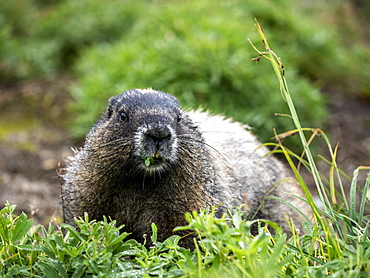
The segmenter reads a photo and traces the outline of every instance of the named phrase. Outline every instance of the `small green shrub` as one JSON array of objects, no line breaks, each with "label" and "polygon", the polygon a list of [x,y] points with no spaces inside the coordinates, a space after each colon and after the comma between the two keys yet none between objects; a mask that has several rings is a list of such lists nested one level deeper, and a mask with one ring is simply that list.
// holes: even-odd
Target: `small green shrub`
[{"label": "small green shrub", "polygon": [[[119,233],[120,227],[115,227],[115,221],[110,222],[106,220],[99,222],[89,220],[86,214],[84,219],[76,220],[79,231],[64,223],[61,227],[67,232],[63,233],[50,225],[48,229],[38,225],[35,230],[30,231],[33,221],[27,218],[25,214],[18,216],[13,215],[15,207],[8,204],[0,212],[0,257],[2,262],[0,266],[0,274],[4,277],[87,277],[161,277],[191,277],[201,273],[205,275],[215,273],[220,269],[229,269],[235,273],[243,273],[251,271],[246,277],[251,277],[255,274],[261,277],[269,277],[273,274],[281,273],[281,267],[291,256],[281,259],[284,251],[285,237],[279,236],[276,241],[261,229],[261,233],[253,238],[250,233],[251,222],[242,221],[242,213],[237,209],[234,214],[222,219],[215,218],[214,211],[204,211],[199,213],[187,214],[190,229],[194,229],[200,235],[205,237],[193,252],[177,245],[180,239],[177,235],[171,237],[162,243],[156,240],[157,231],[154,223],[152,240],[155,244],[151,248],[147,248],[133,240],[127,240],[128,233]],[[268,267],[270,271],[263,271]]]},{"label": "small green shrub", "polygon": [[[264,73],[270,69],[265,65],[252,63],[253,54],[247,46],[246,39],[258,40],[247,23],[258,17],[287,61],[292,89],[300,94],[296,100],[296,106],[302,113],[302,125],[321,126],[325,118],[324,98],[318,90],[325,88],[332,92],[339,90],[365,97],[370,95],[369,71],[364,70],[370,61],[370,52],[364,43],[350,2],[328,3],[321,1],[299,2],[290,0],[272,1],[263,0],[203,1],[136,1],[56,0],[52,1],[34,0],[1,1],[0,10],[0,82],[11,84],[19,80],[31,78],[54,78],[62,72],[78,78],[78,86],[71,90],[76,102],[74,112],[79,115],[72,125],[77,136],[83,135],[102,112],[108,97],[127,89],[148,86],[175,94],[186,107],[204,106],[216,113],[221,113],[253,126],[262,141],[271,139],[272,129],[285,130],[290,128],[286,120],[273,118],[274,113],[286,113],[286,108],[276,92],[273,79]],[[77,71],[71,71],[75,64]]]},{"label": "small green shrub", "polygon": [[50,78],[61,72],[69,71],[75,60],[85,48],[100,42],[110,42],[123,35],[132,26],[146,1],[119,1],[111,0],[107,1],[85,0],[78,1],[64,0],[45,3],[39,0],[16,0],[12,1],[0,1],[0,22],[2,26],[0,34],[0,81],[8,83],[29,78]]},{"label": "small green shrub", "polygon": [[28,34],[28,30],[33,24],[37,17],[37,10],[34,6],[31,1],[23,0],[15,0],[13,1],[0,1],[0,23],[1,27],[0,30],[0,81],[2,82],[11,80],[22,79],[28,74],[29,69],[24,52],[24,39]]},{"label": "small green shrub", "polygon": [[[91,125],[103,111],[108,97],[129,89],[151,87],[171,93],[177,96],[186,108],[204,106],[213,112],[228,115],[239,121],[252,125],[263,140],[269,140],[272,136],[272,128],[286,129],[286,122],[274,118],[275,113],[286,113],[286,107],[276,90],[274,80],[264,73],[270,70],[265,64],[257,64],[251,61],[255,54],[248,47],[247,36],[257,39],[244,23],[251,22],[261,1],[212,1],[187,1],[180,3],[175,1],[147,4],[147,11],[125,35],[112,44],[101,44],[86,51],[76,66],[79,79],[78,85],[71,91],[76,101],[74,106],[77,117],[73,124],[78,135],[85,134]],[[304,116],[302,122],[320,125],[326,116],[323,98],[317,88],[309,83],[307,79],[297,74],[296,68],[289,71],[295,91],[300,92],[296,104]],[[259,16],[267,21],[267,16],[280,18],[277,13]]]},{"label": "small green shrub", "polygon": [[[73,124],[74,132],[77,137],[85,134],[104,109],[107,98],[128,89],[151,87],[171,93],[177,96],[186,108],[206,107],[215,113],[221,113],[252,126],[262,141],[271,140],[273,127],[279,131],[293,128],[284,119],[272,117],[276,113],[287,113],[285,104],[276,92],[274,80],[264,73],[270,70],[265,64],[257,64],[250,61],[254,54],[246,46],[246,40],[249,36],[253,42],[259,40],[246,24],[256,18],[260,20],[289,64],[288,72],[292,90],[299,94],[295,100],[295,104],[301,113],[301,121],[303,125],[322,126],[325,120],[326,113],[324,97],[319,91],[322,87],[331,91],[338,90],[363,95],[370,95],[370,85],[367,71],[362,70],[370,59],[370,51],[361,42],[363,38],[352,30],[356,20],[350,17],[344,24],[338,20],[352,6],[346,1],[346,6],[316,1],[309,4],[289,0],[279,1],[194,1],[190,0],[180,3],[173,1],[160,1],[145,4],[146,10],[123,36],[112,43],[103,43],[88,49],[76,64],[78,83],[71,91],[75,99],[74,111],[78,115]],[[348,43],[349,38],[354,43]]]},{"label": "small green shrub", "polygon": [[35,28],[33,36],[39,40],[38,44],[45,42],[50,43],[49,54],[46,56],[54,63],[53,67],[56,69],[67,69],[74,64],[75,59],[79,56],[81,51],[90,46],[96,44],[103,42],[109,43],[115,41],[118,37],[122,37],[132,26],[136,21],[142,6],[147,1],[119,1],[111,0],[107,1],[85,0],[77,1],[69,0],[65,0],[50,10],[48,14],[40,19],[39,25]]},{"label": "small green shrub", "polygon": [[133,277],[152,275],[166,277],[176,274],[184,274],[177,266],[179,260],[190,254],[190,252],[178,246],[179,237],[173,237],[162,243],[158,242],[155,248],[147,249],[142,245],[133,240],[125,240],[128,234],[119,232],[120,227],[115,227],[115,222],[101,221],[102,222],[89,221],[86,214],[85,219],[76,220],[79,232],[73,227],[63,223],[61,227],[67,231],[63,234],[61,230],[56,230],[51,224],[47,230],[42,226],[37,226],[35,230],[30,231],[33,221],[27,218],[25,214],[16,217],[13,213],[15,207],[8,204],[0,212],[0,257],[1,261],[0,268],[1,277],[85,277],[89,275],[93,277]]}]

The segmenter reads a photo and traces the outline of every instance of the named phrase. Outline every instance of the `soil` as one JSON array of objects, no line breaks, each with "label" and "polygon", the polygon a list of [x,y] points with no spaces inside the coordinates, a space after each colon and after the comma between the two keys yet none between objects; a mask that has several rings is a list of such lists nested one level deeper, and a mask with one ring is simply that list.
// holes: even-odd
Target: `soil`
[{"label": "soil", "polygon": [[[72,136],[66,125],[68,121],[67,104],[71,97],[67,91],[69,86],[73,81],[63,76],[57,79],[49,81],[30,81],[10,87],[0,87],[0,203],[1,207],[6,202],[17,205],[16,213],[24,212],[38,224],[48,225],[51,221],[57,224],[63,222],[60,199],[60,183],[57,170],[63,167],[63,162],[72,152],[70,146],[76,146],[76,142],[71,141]],[[370,102],[365,100],[334,92],[327,92],[329,101],[328,106],[330,115],[327,126],[324,130],[331,134],[331,143],[339,142],[339,148],[337,160],[338,166],[351,177],[354,170],[361,165],[370,165]],[[321,162],[319,165],[325,176],[329,177],[329,168],[326,163]],[[366,175],[362,170],[358,184],[363,186]],[[327,149],[323,148],[320,152],[326,157],[329,157]],[[309,180],[309,175],[304,174],[305,178]],[[347,189],[350,183],[346,182]],[[316,187],[312,186],[313,192]]]},{"label": "soil", "polygon": [[66,125],[68,121],[67,104],[70,97],[67,90],[72,81],[67,78],[60,78],[48,82],[42,81],[30,81],[8,88],[3,86],[0,90],[0,206],[8,202],[13,205],[17,205],[16,213],[24,212],[38,224],[48,225],[49,222],[61,223],[63,219],[60,200],[60,182],[58,176],[58,169],[63,166],[62,162],[72,153],[71,148],[72,143]]}]

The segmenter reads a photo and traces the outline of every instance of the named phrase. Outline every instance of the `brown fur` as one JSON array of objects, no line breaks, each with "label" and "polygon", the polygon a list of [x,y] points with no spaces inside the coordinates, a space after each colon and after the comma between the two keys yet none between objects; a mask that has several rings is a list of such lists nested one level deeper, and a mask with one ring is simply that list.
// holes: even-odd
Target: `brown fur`
[{"label": "brown fur", "polygon": [[[212,116],[208,113],[199,111],[183,112],[174,96],[149,89],[128,91],[111,99],[105,115],[98,121],[88,134],[83,148],[74,152],[63,174],[62,197],[66,223],[74,224],[73,218],[82,216],[84,212],[88,212],[91,219],[101,220],[104,215],[116,220],[118,224],[125,224],[125,231],[132,233],[132,237],[143,242],[143,235],[151,236],[151,222],[158,226],[158,239],[163,240],[173,234],[173,227],[185,225],[184,213],[220,204],[218,210],[219,217],[229,209],[244,204],[249,218],[255,216],[277,222],[286,232],[290,232],[285,220],[285,214],[290,215],[299,225],[301,217],[291,208],[279,201],[264,198],[269,194],[280,197],[307,212],[307,205],[289,193],[302,196],[300,189],[293,181],[280,182],[290,176],[286,168],[276,159],[266,154],[268,152],[243,125],[220,116]],[[191,247],[191,239],[182,241],[184,246]],[[149,161],[150,166],[144,165]]]}]

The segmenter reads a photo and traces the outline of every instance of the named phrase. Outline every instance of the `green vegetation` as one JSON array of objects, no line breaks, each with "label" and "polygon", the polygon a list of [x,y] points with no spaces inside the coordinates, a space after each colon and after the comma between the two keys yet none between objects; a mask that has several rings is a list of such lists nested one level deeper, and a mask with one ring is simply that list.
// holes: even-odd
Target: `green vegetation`
[{"label": "green vegetation", "polygon": [[71,127],[75,136],[83,136],[103,111],[108,97],[132,88],[149,87],[175,94],[186,108],[203,106],[215,113],[221,113],[253,126],[262,141],[270,141],[273,127],[280,131],[292,129],[289,121],[281,118],[274,118],[275,113],[287,113],[286,106],[279,96],[272,76],[265,73],[271,70],[266,64],[252,62],[253,50],[248,47],[248,37],[256,44],[260,39],[255,35],[251,22],[257,17],[266,29],[289,66],[288,72],[292,90],[297,92],[296,105],[301,114],[302,125],[322,126],[326,115],[325,102],[320,90],[324,88],[346,90],[350,93],[370,97],[370,84],[369,71],[363,70],[370,63],[370,51],[362,41],[352,4],[348,1],[329,2],[325,1],[262,0],[204,1],[136,1],[57,0],[53,1],[31,0],[0,1],[0,21],[2,25],[0,32],[0,82],[9,84],[31,78],[58,78],[62,73],[76,78],[77,84],[70,89],[73,97],[71,116],[74,120]]},{"label": "green vegetation", "polygon": [[[161,5],[153,5],[146,13],[130,30],[114,43],[100,45],[87,51],[77,65],[77,74],[80,78],[77,86],[71,91],[77,101],[75,107],[78,114],[77,123],[86,126],[99,116],[106,105],[106,98],[129,88],[142,88],[151,87],[171,93],[177,96],[186,107],[204,105],[213,112],[229,115],[242,122],[251,124],[265,140],[269,139],[273,127],[280,129],[287,124],[273,119],[275,112],[286,112],[284,104],[276,91],[273,81],[262,74],[269,69],[263,64],[259,65],[251,62],[252,54],[248,49],[246,21],[252,22],[255,13],[242,1],[233,3],[224,1],[211,2],[207,1],[185,1],[181,3],[172,1]],[[322,98],[318,90],[305,79],[293,73],[294,84],[300,94],[299,108],[305,116],[304,120],[318,125],[325,116]],[[212,15],[204,18],[204,14]]]},{"label": "green vegetation", "polygon": [[[195,230],[203,239],[193,252],[178,246],[179,236],[173,236],[162,243],[156,241],[156,228],[154,224],[152,240],[156,245],[148,249],[133,240],[125,240],[128,234],[119,232],[114,221],[89,222],[87,215],[82,219],[77,221],[80,232],[68,225],[62,223],[62,227],[67,231],[63,236],[62,230],[56,230],[50,225],[47,231],[42,225],[31,232],[32,221],[23,214],[16,218],[12,213],[16,207],[8,205],[0,211],[0,257],[3,262],[0,266],[0,274],[4,277],[68,277],[134,277],[201,277],[202,275],[212,277],[219,276],[219,271],[222,271],[220,277],[229,273],[236,277],[267,277],[287,272],[286,266],[294,256],[286,251],[285,237],[279,234],[274,238],[261,228],[259,235],[255,237],[251,237],[250,230],[251,222],[243,221],[241,210],[237,209],[233,214],[221,219],[214,218],[214,211],[187,214],[189,226],[183,228]],[[293,266],[289,272],[295,271]]]},{"label": "green vegetation", "polygon": [[101,42],[107,43],[121,35],[132,25],[136,18],[144,1],[118,1],[112,0],[103,2],[88,0],[75,1],[71,0],[60,1],[18,0],[11,1],[0,0],[0,21],[6,28],[1,28],[0,37],[0,81],[5,82],[11,82],[36,77],[51,78],[65,71],[70,72],[72,66],[81,52],[88,47]]},{"label": "green vegetation", "polygon": [[[370,277],[370,219],[364,216],[364,207],[370,201],[365,197],[370,185],[370,172],[363,187],[357,185],[357,175],[360,170],[369,170],[369,167],[359,167],[354,173],[349,194],[349,204],[340,184],[342,177],[347,178],[336,166],[336,149],[332,148],[325,133],[320,132],[333,156],[327,161],[332,169],[331,175],[328,179],[322,176],[317,170],[314,157],[307,142],[300,122],[288,88],[282,61],[270,48],[266,36],[257,23],[257,28],[264,41],[265,50],[257,52],[264,58],[269,59],[278,78],[283,98],[287,102],[290,112],[290,116],[300,137],[307,160],[299,157],[290,151],[280,142],[273,144],[281,148],[275,151],[285,155],[306,195],[307,202],[312,208],[313,218],[307,218],[300,228],[291,223],[292,238],[287,238],[274,223],[265,222],[276,232],[272,234],[265,228],[260,226],[258,235],[253,236],[250,232],[251,225],[259,221],[242,221],[243,209],[239,208],[220,219],[214,218],[214,209],[185,214],[189,226],[176,228],[194,231],[198,238],[194,241],[195,249],[191,251],[178,246],[179,236],[173,236],[162,243],[156,241],[157,229],[152,225],[153,233],[151,240],[156,244],[149,248],[127,238],[128,234],[119,232],[120,227],[115,227],[115,222],[105,220],[101,222],[89,221],[88,216],[76,222],[80,231],[66,224],[60,225],[66,232],[64,233],[50,225],[48,230],[41,226],[32,231],[32,221],[23,214],[14,216],[14,206],[7,205],[0,212],[0,274],[6,277],[327,277]],[[300,163],[311,171],[316,183],[322,208],[316,204],[293,160],[298,159]],[[356,209],[356,190],[362,191],[359,209]],[[335,181],[339,183],[339,192],[335,188]]]}]

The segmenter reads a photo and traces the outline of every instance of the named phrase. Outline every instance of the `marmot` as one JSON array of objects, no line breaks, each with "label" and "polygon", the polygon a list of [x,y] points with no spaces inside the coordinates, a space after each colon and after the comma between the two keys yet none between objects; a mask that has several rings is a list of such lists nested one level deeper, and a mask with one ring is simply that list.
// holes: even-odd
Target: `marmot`
[{"label": "marmot", "polygon": [[[118,225],[125,224],[124,230],[130,233],[132,238],[142,242],[146,234],[147,244],[151,234],[151,222],[158,226],[158,240],[161,241],[172,235],[174,227],[186,225],[184,213],[218,205],[217,216],[221,216],[228,210],[244,204],[249,218],[254,217],[272,220],[280,225],[286,233],[290,231],[284,214],[293,218],[298,225],[301,221],[300,216],[296,211],[280,201],[264,198],[270,194],[283,199],[304,211],[308,211],[306,203],[291,194],[302,196],[300,189],[294,182],[287,180],[290,176],[288,171],[281,162],[267,154],[268,150],[240,123],[201,111],[183,111],[177,99],[172,95],[150,89],[134,89],[110,98],[108,107],[105,113],[88,134],[83,148],[75,151],[61,176],[63,209],[66,223],[74,225],[74,217],[82,217],[87,211],[90,219],[102,220],[104,215],[116,220]],[[192,237],[185,237],[181,242],[186,247],[192,246]]]}]

